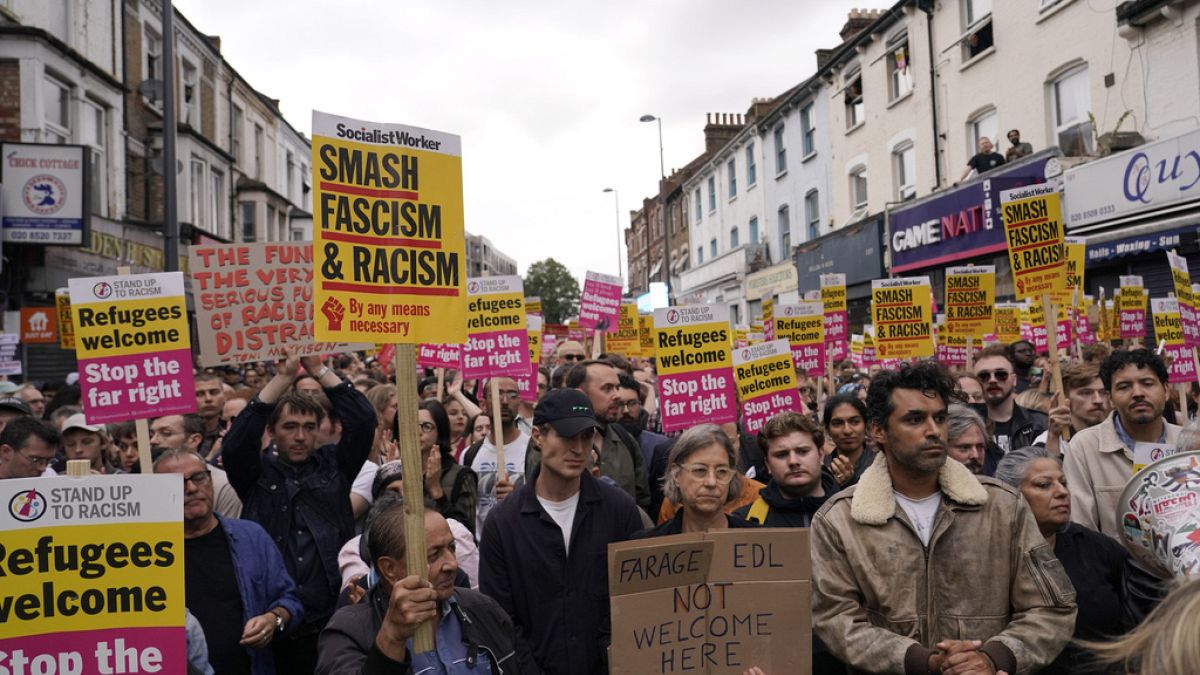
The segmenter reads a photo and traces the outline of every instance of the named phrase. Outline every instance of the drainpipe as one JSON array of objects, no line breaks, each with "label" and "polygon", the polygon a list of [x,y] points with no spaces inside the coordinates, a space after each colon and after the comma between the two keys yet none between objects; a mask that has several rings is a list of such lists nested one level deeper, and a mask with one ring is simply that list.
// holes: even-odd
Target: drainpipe
[{"label": "drainpipe", "polygon": [[934,50],[933,31],[933,14],[935,10],[935,3],[931,0],[918,0],[917,4],[920,9],[926,13],[927,19],[927,51],[930,62],[929,67],[932,113],[931,117],[932,123],[936,190],[942,187],[943,180],[940,157],[941,153],[941,142],[938,121],[938,105],[936,75],[936,54]]}]

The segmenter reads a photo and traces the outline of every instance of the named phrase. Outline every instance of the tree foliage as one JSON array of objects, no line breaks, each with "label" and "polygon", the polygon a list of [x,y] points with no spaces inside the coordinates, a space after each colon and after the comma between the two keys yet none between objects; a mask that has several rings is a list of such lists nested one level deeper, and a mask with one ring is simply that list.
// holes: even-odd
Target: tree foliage
[{"label": "tree foliage", "polygon": [[545,321],[549,323],[563,323],[577,312],[580,290],[579,284],[566,267],[551,257],[530,265],[524,279],[524,290],[527,297],[537,296],[541,298]]}]

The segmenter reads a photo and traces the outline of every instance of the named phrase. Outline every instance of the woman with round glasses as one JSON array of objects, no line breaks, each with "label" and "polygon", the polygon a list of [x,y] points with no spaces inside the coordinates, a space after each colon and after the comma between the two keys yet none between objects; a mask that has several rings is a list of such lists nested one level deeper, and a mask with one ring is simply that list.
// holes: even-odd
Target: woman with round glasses
[{"label": "woman with round glasses", "polygon": [[643,538],[730,528],[755,527],[755,524],[725,513],[724,508],[741,494],[743,478],[736,469],[737,461],[735,450],[728,436],[717,425],[705,424],[690,428],[677,439],[668,456],[668,468],[663,480],[663,496],[678,508],[674,517],[657,527],[641,531],[634,538]]}]

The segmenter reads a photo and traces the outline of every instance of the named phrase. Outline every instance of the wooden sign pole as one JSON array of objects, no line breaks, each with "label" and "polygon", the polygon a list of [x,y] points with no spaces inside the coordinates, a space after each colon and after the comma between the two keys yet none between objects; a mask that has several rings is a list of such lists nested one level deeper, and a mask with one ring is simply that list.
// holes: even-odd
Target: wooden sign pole
[{"label": "wooden sign pole", "polygon": [[973,362],[974,340],[973,336],[969,335],[966,338],[966,362],[965,367],[969,372],[973,372]]},{"label": "wooden sign pole", "polygon": [[[1057,345],[1057,306],[1051,303],[1049,294],[1043,294],[1043,305],[1044,321],[1047,328],[1047,338],[1053,389],[1053,393],[1058,394],[1061,400],[1065,401],[1062,378]],[[1059,436],[1064,440],[1070,441],[1070,429],[1063,429]],[[1054,335],[1050,334],[1049,327],[1055,327]]]},{"label": "wooden sign pole", "polygon": [[501,414],[502,405],[498,377],[492,377],[489,382],[489,396],[492,402],[491,408],[494,443],[496,453],[497,473],[498,480],[507,480],[507,474],[504,450],[504,443]]},{"label": "wooden sign pole", "polygon": [[604,331],[596,327],[593,334],[593,339],[591,355],[591,359],[598,359],[603,352],[603,347]]},{"label": "wooden sign pole", "polygon": [[445,367],[439,367],[435,369],[436,375],[436,400],[440,402],[442,401],[445,391]]},{"label": "wooden sign pole", "polygon": [[[138,448],[139,466],[139,470],[141,474],[153,474],[152,455],[148,422],[146,419],[135,419],[135,430]],[[122,266],[117,269],[119,275],[124,276],[132,274],[130,266]]]},{"label": "wooden sign pole", "polygon": [[[426,554],[424,523],[424,474],[418,434],[419,424],[415,350],[413,344],[397,344],[394,359],[397,397],[398,433],[397,442],[402,469],[404,474],[403,491],[405,506],[404,528],[406,543],[405,560],[408,574],[426,578],[428,565]],[[434,625],[432,621],[427,621],[419,626],[413,638],[413,653],[424,653],[434,650]]]}]

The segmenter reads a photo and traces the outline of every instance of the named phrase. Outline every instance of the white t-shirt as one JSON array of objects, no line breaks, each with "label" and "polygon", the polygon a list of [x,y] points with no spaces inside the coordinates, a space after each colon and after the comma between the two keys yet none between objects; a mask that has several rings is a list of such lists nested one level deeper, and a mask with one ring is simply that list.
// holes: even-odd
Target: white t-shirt
[{"label": "white t-shirt", "polygon": [[579,499],[579,491],[566,500],[557,502],[538,497],[538,501],[545,510],[558,525],[562,531],[564,543],[564,549],[569,552],[569,544],[573,526],[573,522]]},{"label": "white t-shirt", "polygon": [[358,495],[367,501],[368,504],[373,504],[373,499],[372,490],[375,477],[380,466],[368,459],[364,463],[352,484],[351,493]]},{"label": "white t-shirt", "polygon": [[913,500],[898,492],[893,490],[896,501],[904,511],[915,528],[924,545],[928,546],[932,533],[935,517],[942,500],[941,492],[937,491],[925,498],[918,500]]},{"label": "white t-shirt", "polygon": [[[495,495],[495,488],[497,480],[497,469],[495,448],[490,438],[483,442],[470,467],[478,475],[478,500],[476,526],[476,532],[482,533],[484,521],[488,513],[498,502]],[[506,444],[504,448],[506,474],[514,489],[523,484],[526,450],[531,437],[522,432],[513,442]]]}]

